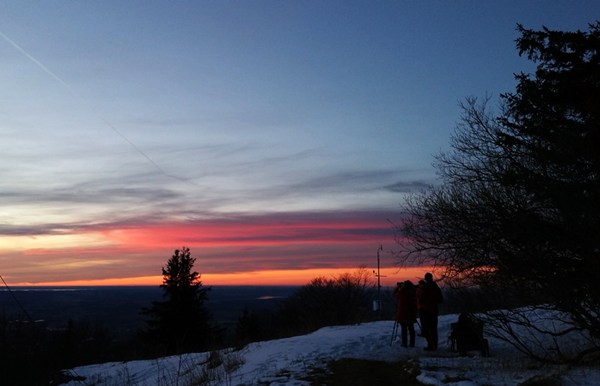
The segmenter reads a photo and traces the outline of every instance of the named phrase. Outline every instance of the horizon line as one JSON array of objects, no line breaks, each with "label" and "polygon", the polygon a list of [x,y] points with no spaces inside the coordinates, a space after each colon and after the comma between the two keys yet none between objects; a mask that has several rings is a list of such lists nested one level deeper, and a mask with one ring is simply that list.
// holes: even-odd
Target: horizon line
[{"label": "horizon line", "polygon": [[[298,270],[269,270],[215,274],[207,273],[201,274],[200,279],[202,286],[210,287],[215,286],[302,286],[310,284],[314,279],[322,277],[335,279],[341,275],[357,273],[361,268],[330,268],[320,269],[314,268]],[[12,283],[6,287],[107,287],[111,286],[134,287],[160,286],[164,280],[162,276],[155,275],[121,278],[85,279],[62,281],[38,282],[22,282]],[[398,281],[411,280],[419,280],[426,272],[430,271],[432,267],[407,267],[403,268],[393,267],[380,268],[379,279],[382,287],[393,287]],[[377,275],[374,268],[363,268],[368,272],[372,271],[372,278],[374,285],[377,285]]]}]

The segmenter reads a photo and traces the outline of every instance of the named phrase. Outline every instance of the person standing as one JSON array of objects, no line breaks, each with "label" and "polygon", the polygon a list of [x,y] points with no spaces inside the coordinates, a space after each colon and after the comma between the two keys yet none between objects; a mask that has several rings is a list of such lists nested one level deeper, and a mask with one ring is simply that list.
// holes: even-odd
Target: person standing
[{"label": "person standing", "polygon": [[433,279],[433,275],[429,272],[424,275],[424,280],[419,282],[419,286],[416,292],[417,303],[418,307],[419,315],[421,321],[422,333],[426,339],[427,343],[425,350],[430,351],[437,350],[438,346],[438,333],[437,329],[438,321],[438,315],[439,311],[438,306],[443,300],[441,290],[437,284]]},{"label": "person standing", "polygon": [[[416,323],[417,313],[416,291],[412,281],[408,280],[402,283],[397,283],[397,286],[394,291],[394,295],[397,301],[396,316],[396,322],[400,324],[401,328],[401,343],[403,347],[415,347],[415,331],[414,324]],[[409,339],[409,343],[407,345],[407,339]]]}]

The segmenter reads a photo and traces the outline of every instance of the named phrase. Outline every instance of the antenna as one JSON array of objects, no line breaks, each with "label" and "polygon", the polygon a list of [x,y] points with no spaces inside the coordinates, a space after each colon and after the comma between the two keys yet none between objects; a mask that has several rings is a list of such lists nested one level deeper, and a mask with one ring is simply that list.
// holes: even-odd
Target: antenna
[{"label": "antenna", "polygon": [[27,318],[30,323],[34,322],[32,318],[25,308],[21,303],[12,290],[1,275],[0,274],[0,278],[2,282],[6,288],[13,299]]},{"label": "antenna", "polygon": [[381,319],[381,277],[385,277],[380,274],[380,253],[383,249],[382,245],[381,244],[377,250],[377,271],[376,275],[374,270],[374,273],[377,278],[377,305],[376,310],[378,311],[379,315],[379,319]]}]

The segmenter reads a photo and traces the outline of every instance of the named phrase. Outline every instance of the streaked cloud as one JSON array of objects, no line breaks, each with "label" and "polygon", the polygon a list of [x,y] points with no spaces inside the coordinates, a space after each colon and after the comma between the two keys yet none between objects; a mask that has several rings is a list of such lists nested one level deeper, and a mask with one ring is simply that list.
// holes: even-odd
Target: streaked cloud
[{"label": "streaked cloud", "polygon": [[[238,273],[271,270],[285,270],[319,268],[357,267],[373,263],[373,251],[381,244],[389,244],[394,234],[387,219],[391,212],[358,211],[354,212],[275,213],[269,214],[236,214],[177,222],[165,222],[153,218],[93,224],[54,224],[54,230],[43,229],[47,236],[33,236],[30,228],[21,236],[29,236],[31,241],[20,246],[21,258],[14,260],[15,245],[0,242],[0,262],[9,272],[18,271],[10,279],[20,282],[42,282],[60,276],[60,280],[92,279],[149,276],[157,274],[175,248],[187,245],[198,259],[198,268],[202,273],[213,274]],[[68,243],[65,239],[70,237],[80,242]],[[35,242],[39,237],[47,239]]]},{"label": "streaked cloud", "polygon": [[393,192],[402,193],[415,193],[429,189],[433,184],[425,181],[399,181],[391,185],[385,186],[385,188]]}]

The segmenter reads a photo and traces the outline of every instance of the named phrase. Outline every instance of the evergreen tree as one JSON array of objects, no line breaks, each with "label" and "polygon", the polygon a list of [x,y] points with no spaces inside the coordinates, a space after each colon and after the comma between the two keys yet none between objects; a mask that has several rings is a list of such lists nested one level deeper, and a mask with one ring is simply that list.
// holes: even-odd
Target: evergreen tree
[{"label": "evergreen tree", "polygon": [[[399,229],[399,242],[407,247],[401,257],[406,263],[412,259],[444,267],[446,276],[480,286],[502,288],[501,299],[512,293],[532,304],[544,304],[569,316],[563,320],[567,328],[557,334],[580,328],[600,339],[600,172],[600,22],[594,22],[587,31],[568,32],[548,30],[534,31],[517,26],[521,35],[517,42],[518,51],[538,65],[534,74],[518,74],[516,92],[501,95],[503,103],[500,114],[496,116],[482,103],[470,98],[463,106],[464,116],[452,140],[452,152],[437,157],[437,168],[443,184],[412,198],[407,206],[408,215]],[[600,350],[598,345],[589,351],[581,351],[579,358]]]},{"label": "evergreen tree", "polygon": [[173,255],[162,269],[163,283],[160,287],[164,292],[166,300],[153,302],[151,309],[145,309],[141,312],[151,317],[147,322],[146,328],[142,331],[142,335],[146,340],[155,345],[159,352],[171,354],[206,349],[212,340],[213,329],[210,324],[210,315],[204,303],[207,299],[209,288],[203,287],[199,273],[193,270],[196,259],[192,257],[189,248],[184,247],[180,250],[175,250]]}]

